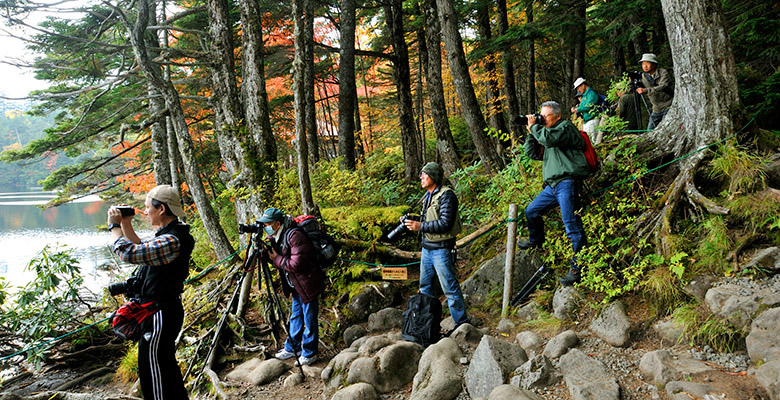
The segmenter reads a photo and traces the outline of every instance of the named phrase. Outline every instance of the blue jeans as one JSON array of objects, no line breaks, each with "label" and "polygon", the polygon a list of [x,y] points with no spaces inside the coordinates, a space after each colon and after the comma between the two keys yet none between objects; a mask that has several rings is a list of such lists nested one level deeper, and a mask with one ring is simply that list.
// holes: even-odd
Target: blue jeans
[{"label": "blue jeans", "polygon": [[443,292],[447,298],[449,310],[456,327],[469,321],[465,311],[465,304],[463,295],[458,280],[454,273],[454,263],[452,249],[440,249],[430,250],[423,248],[422,251],[420,271],[420,289],[421,293],[433,296],[436,296],[432,287],[433,280],[437,275]]},{"label": "blue jeans", "polygon": [[318,329],[318,298],[307,304],[302,302],[297,293],[293,289],[292,294],[292,302],[289,329],[289,335],[285,343],[285,350],[307,357],[315,355],[318,351],[318,344],[319,340]]},{"label": "blue jeans", "polygon": [[[573,250],[576,255],[587,243],[582,221],[578,213],[581,207],[580,202],[581,183],[573,179],[565,179],[553,187],[546,185],[540,194],[526,207],[525,211],[529,233],[529,241],[536,246],[541,246],[545,240],[543,215],[556,206],[560,207],[561,215],[567,235],[571,241]],[[571,268],[580,269],[576,262],[576,257],[572,257]]]},{"label": "blue jeans", "polygon": [[647,130],[653,130],[662,120],[668,112],[670,108],[667,108],[667,109],[660,113],[651,112],[650,117],[648,123]]}]

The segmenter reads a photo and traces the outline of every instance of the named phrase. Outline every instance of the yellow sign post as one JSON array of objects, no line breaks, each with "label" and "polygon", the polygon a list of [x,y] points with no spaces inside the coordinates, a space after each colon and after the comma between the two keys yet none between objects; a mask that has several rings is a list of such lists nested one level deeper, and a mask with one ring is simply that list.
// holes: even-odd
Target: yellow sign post
[{"label": "yellow sign post", "polygon": [[397,268],[386,267],[382,267],[382,280],[407,280],[407,268],[403,267]]}]

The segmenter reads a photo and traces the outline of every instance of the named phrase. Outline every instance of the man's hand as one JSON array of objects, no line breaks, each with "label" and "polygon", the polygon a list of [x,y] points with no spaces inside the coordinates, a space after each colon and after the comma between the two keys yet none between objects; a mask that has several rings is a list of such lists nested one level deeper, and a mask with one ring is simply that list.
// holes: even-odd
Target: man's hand
[{"label": "man's hand", "polygon": [[644,88],[637,88],[636,91],[636,93],[640,94],[640,95],[645,93],[646,91],[646,89]]},{"label": "man's hand", "polygon": [[537,123],[536,118],[534,114],[528,114],[530,115],[526,115],[528,122],[527,126],[529,127]]},{"label": "man's hand", "polygon": [[278,256],[278,253],[276,253],[273,247],[274,246],[268,246],[267,254],[272,261]]},{"label": "man's hand", "polygon": [[576,107],[571,107],[571,110],[570,108],[571,113],[576,113],[577,110]]},{"label": "man's hand", "polygon": [[411,219],[407,219],[404,223],[407,229],[411,230],[412,231],[418,231],[420,230],[421,222],[412,220]]},{"label": "man's hand", "polygon": [[113,206],[108,208],[107,214],[108,218],[107,219],[107,225],[114,224],[120,224],[122,221],[122,216],[120,210]]}]

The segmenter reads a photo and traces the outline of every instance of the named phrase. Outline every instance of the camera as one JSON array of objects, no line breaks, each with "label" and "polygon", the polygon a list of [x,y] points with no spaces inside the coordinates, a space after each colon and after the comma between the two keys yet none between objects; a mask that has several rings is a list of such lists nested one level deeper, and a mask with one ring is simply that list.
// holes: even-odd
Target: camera
[{"label": "camera", "polygon": [[396,239],[398,235],[402,234],[403,232],[407,231],[405,224],[406,220],[415,221],[421,221],[421,216],[417,215],[408,214],[408,213],[403,216],[400,224],[387,235],[387,239],[392,241]]},{"label": "camera", "polygon": [[238,224],[238,229],[239,233],[258,233],[263,232],[264,228],[264,224],[258,221],[253,222],[255,223],[249,224]]},{"label": "camera", "polygon": [[643,88],[644,86],[643,82],[642,81],[642,73],[638,71],[631,71],[626,73],[630,81],[629,84],[633,86],[635,88]]},{"label": "camera", "polygon": [[[512,122],[514,126],[524,126],[528,125],[528,119],[526,115],[519,115],[514,118]],[[537,113],[532,114],[536,119],[536,123],[543,124],[544,124],[544,119],[542,115]]]},{"label": "camera", "polygon": [[121,282],[113,283],[108,286],[108,290],[111,296],[116,296],[122,294],[126,294],[131,296],[140,292],[139,288],[141,281],[136,277],[129,277],[126,282]]},{"label": "camera", "polygon": [[133,207],[127,206],[115,206],[115,208],[119,210],[121,214],[122,217],[133,216],[135,215],[135,210]]}]

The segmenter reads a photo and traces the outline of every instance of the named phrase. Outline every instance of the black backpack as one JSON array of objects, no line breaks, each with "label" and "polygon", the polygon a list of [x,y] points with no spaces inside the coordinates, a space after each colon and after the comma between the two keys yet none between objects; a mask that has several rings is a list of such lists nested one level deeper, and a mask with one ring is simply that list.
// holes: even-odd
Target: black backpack
[{"label": "black backpack", "polygon": [[440,337],[440,329],[442,310],[441,304],[436,297],[420,293],[411,297],[408,301],[407,309],[403,313],[402,338],[407,341],[411,341],[426,347],[437,342]]},{"label": "black backpack", "polygon": [[[301,215],[292,219],[298,229],[303,231],[317,252],[317,260],[321,268],[325,268],[333,265],[338,258],[338,254],[340,250],[340,245],[331,236],[323,231],[316,217],[309,215]],[[285,241],[288,241],[289,235],[285,235]],[[285,243],[285,247],[289,249],[289,243]]]}]

